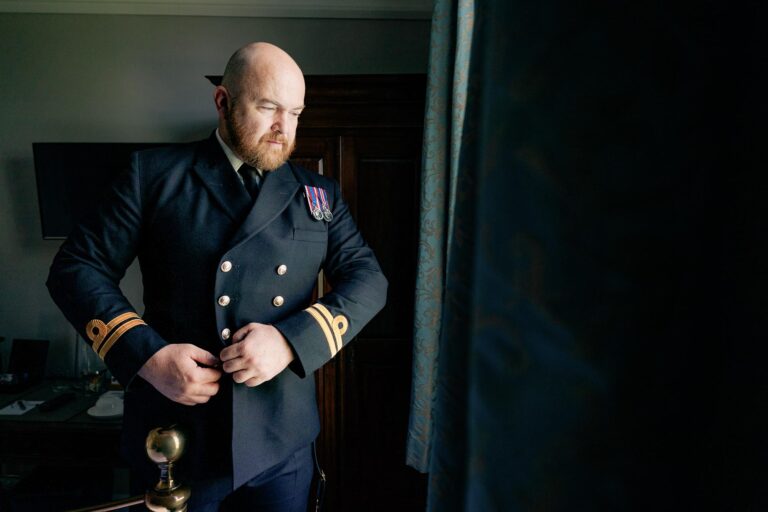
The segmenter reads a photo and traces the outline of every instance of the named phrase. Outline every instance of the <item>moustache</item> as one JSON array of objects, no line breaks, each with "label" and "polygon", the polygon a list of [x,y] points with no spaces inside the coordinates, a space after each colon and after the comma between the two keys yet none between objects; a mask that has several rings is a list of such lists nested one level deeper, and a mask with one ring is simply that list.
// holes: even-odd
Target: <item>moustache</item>
[{"label": "moustache", "polygon": [[287,137],[283,135],[275,134],[277,135],[266,135],[262,137],[261,142],[275,142],[284,144],[288,142]]}]

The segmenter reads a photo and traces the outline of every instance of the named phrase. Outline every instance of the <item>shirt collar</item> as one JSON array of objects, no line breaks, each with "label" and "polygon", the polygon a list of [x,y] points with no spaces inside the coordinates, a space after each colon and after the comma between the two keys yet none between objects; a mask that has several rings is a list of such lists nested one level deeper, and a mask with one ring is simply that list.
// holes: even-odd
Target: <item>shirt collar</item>
[{"label": "shirt collar", "polygon": [[233,169],[237,172],[243,163],[243,160],[238,157],[229,147],[223,140],[220,135],[218,127],[215,132],[218,141]]}]

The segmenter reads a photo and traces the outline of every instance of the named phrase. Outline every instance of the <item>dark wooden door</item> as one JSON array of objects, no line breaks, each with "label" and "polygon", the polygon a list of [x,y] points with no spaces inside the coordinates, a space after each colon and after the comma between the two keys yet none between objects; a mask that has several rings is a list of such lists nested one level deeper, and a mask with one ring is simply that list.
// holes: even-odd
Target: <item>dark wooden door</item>
[{"label": "dark wooden door", "polygon": [[[318,455],[328,478],[327,511],[425,510],[426,478],[405,465],[405,445],[410,395],[413,310],[418,219],[418,201],[425,88],[425,77],[421,75],[376,76],[307,76],[307,107],[300,124],[294,161],[339,181],[345,198],[366,240],[372,247],[390,283],[387,306],[336,358],[316,374],[322,431],[318,444]],[[332,285],[319,276],[319,289],[325,291]]]}]

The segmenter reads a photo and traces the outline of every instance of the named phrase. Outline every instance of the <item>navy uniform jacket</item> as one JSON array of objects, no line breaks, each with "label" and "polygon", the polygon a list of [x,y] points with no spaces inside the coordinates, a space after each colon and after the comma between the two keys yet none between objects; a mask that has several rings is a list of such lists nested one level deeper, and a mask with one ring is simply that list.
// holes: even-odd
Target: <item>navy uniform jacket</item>
[{"label": "navy uniform jacket", "polygon": [[[133,153],[130,170],[117,180],[98,213],[84,221],[62,246],[54,260],[47,284],[52,296],[69,321],[92,346],[126,390],[123,448],[136,467],[145,463],[144,438],[151,428],[177,423],[192,436],[181,466],[196,479],[231,470],[236,487],[313,441],[319,431],[313,372],[336,355],[384,305],[387,283],[372,252],[359,233],[336,182],[288,162],[268,175],[254,204],[213,136],[206,140],[190,144]],[[235,331],[249,322],[272,323],[288,340],[296,357],[291,365],[272,380],[254,388],[232,383],[230,375],[222,375],[220,392],[206,404],[188,407],[168,400],[136,374],[149,357],[168,343],[194,343],[217,356]],[[143,277],[145,312],[141,318],[117,287],[127,268],[138,254]],[[325,190],[333,215],[332,222],[314,220],[305,198],[305,185]],[[312,292],[322,268],[333,289],[312,305]],[[146,463],[145,467],[156,480],[156,469]]]}]

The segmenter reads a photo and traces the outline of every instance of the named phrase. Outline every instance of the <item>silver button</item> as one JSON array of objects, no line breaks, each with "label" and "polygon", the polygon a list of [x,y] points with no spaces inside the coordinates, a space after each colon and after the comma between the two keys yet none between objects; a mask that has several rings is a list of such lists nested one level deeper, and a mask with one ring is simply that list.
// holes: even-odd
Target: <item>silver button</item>
[{"label": "silver button", "polygon": [[223,307],[224,307],[230,304],[230,297],[226,295],[223,295],[218,298],[218,304]]},{"label": "silver button", "polygon": [[223,340],[227,340],[230,338],[231,334],[231,332],[229,328],[224,328],[221,332],[221,336]]},{"label": "silver button", "polygon": [[277,296],[273,298],[272,303],[275,307],[279,307],[283,305],[284,303],[284,298],[281,296]]},{"label": "silver button", "polygon": [[225,261],[221,264],[220,268],[222,272],[229,272],[232,268],[232,263],[229,261]]},{"label": "silver button", "polygon": [[276,273],[281,276],[286,274],[287,272],[287,266],[284,264],[280,264],[276,269]]}]

